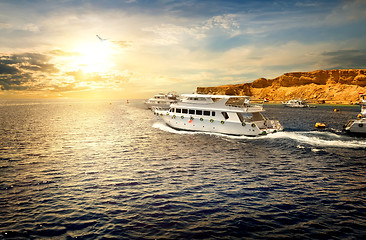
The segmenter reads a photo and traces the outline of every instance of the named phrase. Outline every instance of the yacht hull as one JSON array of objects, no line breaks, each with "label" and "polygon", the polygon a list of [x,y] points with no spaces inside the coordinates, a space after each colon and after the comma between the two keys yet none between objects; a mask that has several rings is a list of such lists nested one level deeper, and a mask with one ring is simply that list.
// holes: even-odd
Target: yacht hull
[{"label": "yacht hull", "polygon": [[260,127],[260,126],[265,124],[264,121],[250,122],[245,122],[245,123],[212,119],[203,117],[199,118],[195,118],[191,117],[168,114],[163,114],[160,116],[167,125],[175,129],[181,130],[219,133],[231,135],[238,135],[253,136],[264,135],[283,130],[279,124],[274,124],[278,121],[266,120],[268,125],[273,126],[264,128]]},{"label": "yacht hull", "polygon": [[351,134],[366,135],[366,118],[361,118],[363,119],[357,119],[348,121],[345,125],[344,128],[345,131]]}]

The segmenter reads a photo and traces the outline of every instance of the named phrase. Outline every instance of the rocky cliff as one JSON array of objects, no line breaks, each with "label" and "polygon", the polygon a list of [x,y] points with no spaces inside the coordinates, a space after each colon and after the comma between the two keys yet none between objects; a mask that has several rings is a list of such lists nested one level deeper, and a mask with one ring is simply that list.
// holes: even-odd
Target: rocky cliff
[{"label": "rocky cliff", "polygon": [[352,104],[359,101],[359,93],[366,93],[366,69],[349,69],[345,70],[321,70],[309,72],[296,72],[288,73],[273,79],[260,78],[251,83],[213,87],[197,87],[197,93],[210,94],[243,95],[251,96],[251,100],[262,100],[267,97],[270,101],[285,101],[294,98],[300,98],[312,102],[320,102]]}]

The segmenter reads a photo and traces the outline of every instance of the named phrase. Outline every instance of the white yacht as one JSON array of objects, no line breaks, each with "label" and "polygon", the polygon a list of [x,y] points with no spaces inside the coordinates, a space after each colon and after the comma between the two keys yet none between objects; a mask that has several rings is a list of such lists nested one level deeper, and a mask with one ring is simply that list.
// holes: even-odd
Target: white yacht
[{"label": "white yacht", "polygon": [[165,110],[158,108],[154,109],[155,114],[159,115],[164,120],[166,124],[173,128],[183,130],[199,131],[220,133],[234,135],[243,135],[252,136],[263,135],[283,130],[278,120],[269,120],[261,114],[265,111],[261,105],[252,105],[249,101],[249,97],[245,96],[212,95],[190,94],[183,94],[180,101],[171,105],[169,110]]},{"label": "white yacht", "polygon": [[175,103],[178,101],[179,97],[176,93],[171,93],[163,94],[165,93],[160,93],[149,99],[145,101],[145,103],[149,109],[153,109],[155,107],[167,109],[169,109],[170,105],[170,104]]},{"label": "white yacht", "polygon": [[292,99],[286,102],[282,102],[282,103],[285,107],[298,108],[306,108],[310,106],[304,101],[300,99]]},{"label": "white yacht", "polygon": [[362,95],[360,96],[362,99],[360,104],[361,106],[361,111],[359,115],[358,113],[357,119],[353,119],[348,121],[344,126],[344,130],[347,132],[354,134],[357,134],[366,135],[366,95]]}]

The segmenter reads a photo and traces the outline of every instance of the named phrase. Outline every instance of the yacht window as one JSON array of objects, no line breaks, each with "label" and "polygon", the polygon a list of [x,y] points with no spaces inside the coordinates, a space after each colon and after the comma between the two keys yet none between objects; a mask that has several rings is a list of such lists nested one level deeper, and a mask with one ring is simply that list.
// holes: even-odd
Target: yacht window
[{"label": "yacht window", "polygon": [[244,118],[242,114],[241,113],[237,113],[237,115],[241,122],[244,122]]},{"label": "yacht window", "polygon": [[176,113],[181,113],[181,109],[177,108],[176,111]]},{"label": "yacht window", "polygon": [[223,117],[224,115],[224,117],[226,121],[229,117],[227,112],[222,112]]},{"label": "yacht window", "polygon": [[210,111],[205,111],[202,113],[206,116],[210,116]]},{"label": "yacht window", "polygon": [[191,110],[190,108],[189,113],[190,114],[194,115],[195,114],[195,110]]},{"label": "yacht window", "polygon": [[202,110],[196,110],[196,115],[202,115]]},{"label": "yacht window", "polygon": [[182,113],[185,114],[189,113],[188,112],[188,110],[186,109],[182,109]]},{"label": "yacht window", "polygon": [[213,110],[212,112],[212,116],[215,116],[215,112]]},{"label": "yacht window", "polygon": [[251,115],[253,115],[252,118],[253,121],[258,121],[265,120],[265,119],[261,113],[257,112],[256,112]]},{"label": "yacht window", "polygon": [[240,116],[241,114],[243,118],[246,119],[251,119],[252,118],[252,114],[250,113],[241,113]]},{"label": "yacht window", "polygon": [[170,112],[174,112],[174,108],[170,108],[169,111]]}]

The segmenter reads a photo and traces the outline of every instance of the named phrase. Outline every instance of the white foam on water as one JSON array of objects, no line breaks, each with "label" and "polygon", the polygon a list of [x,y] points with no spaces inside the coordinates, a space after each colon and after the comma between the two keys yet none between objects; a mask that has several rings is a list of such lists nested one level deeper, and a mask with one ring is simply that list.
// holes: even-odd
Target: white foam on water
[{"label": "white foam on water", "polygon": [[323,150],[320,149],[312,148],[311,151],[314,152],[319,152]]},{"label": "white foam on water", "polygon": [[[167,132],[179,134],[205,134],[219,136],[231,139],[244,140],[272,139],[290,139],[294,140],[298,142],[297,148],[305,148],[302,144],[307,144],[312,146],[321,147],[328,147],[351,148],[366,148],[366,140],[363,138],[356,138],[348,136],[340,135],[332,132],[320,131],[289,132],[279,132],[271,134],[252,137],[253,136],[238,136],[222,134],[218,133],[206,132],[191,131],[177,130],[170,127],[164,123],[160,122],[153,123],[153,127]],[[314,152],[321,150],[313,148]]]},{"label": "white foam on water", "polygon": [[365,139],[361,138],[356,139],[356,138],[336,134],[331,132],[310,131],[308,132],[280,132],[275,134],[267,135],[266,137],[274,139],[279,138],[288,138],[296,141],[302,144],[308,144],[313,146],[326,147],[330,147],[353,148],[366,148],[366,143]]}]

